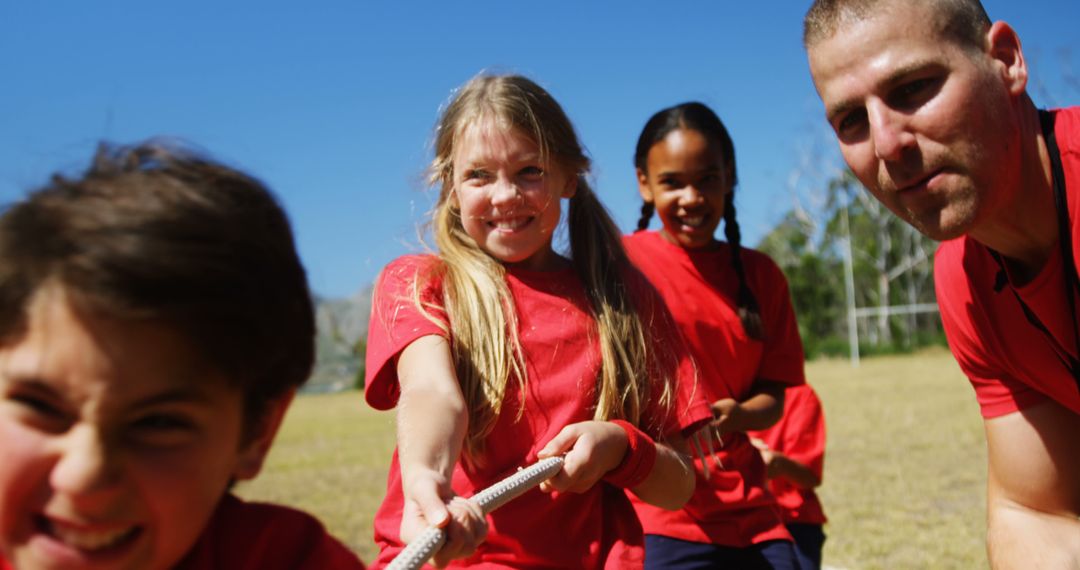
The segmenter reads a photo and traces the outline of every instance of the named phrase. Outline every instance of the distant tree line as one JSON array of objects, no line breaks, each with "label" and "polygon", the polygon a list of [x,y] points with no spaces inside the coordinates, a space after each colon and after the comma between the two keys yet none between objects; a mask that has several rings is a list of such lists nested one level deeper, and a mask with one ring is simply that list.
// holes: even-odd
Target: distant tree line
[{"label": "distant tree line", "polygon": [[819,211],[810,212],[798,207],[791,209],[776,227],[760,241],[758,248],[772,257],[787,275],[807,358],[823,355],[847,355],[849,348],[849,301],[845,283],[845,259],[850,243],[850,271],[852,279],[859,350],[864,355],[907,351],[930,344],[944,344],[944,338],[938,314],[931,308],[936,302],[933,284],[933,253],[937,245],[900,220],[864,190],[850,171],[844,170],[826,183]]}]

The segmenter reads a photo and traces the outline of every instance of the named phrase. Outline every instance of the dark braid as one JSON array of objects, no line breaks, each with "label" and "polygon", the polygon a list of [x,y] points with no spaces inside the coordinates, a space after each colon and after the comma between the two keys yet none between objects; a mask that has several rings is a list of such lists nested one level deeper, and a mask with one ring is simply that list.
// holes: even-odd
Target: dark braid
[{"label": "dark braid", "polygon": [[745,273],[742,261],[741,234],[736,218],[736,211],[734,203],[734,192],[729,192],[725,199],[724,222],[724,232],[731,249],[731,260],[739,281],[739,289],[737,299],[738,313],[746,334],[751,338],[757,340],[764,340],[763,325],[757,300],[746,281]]},{"label": "dark braid", "polygon": [[655,210],[655,205],[651,202],[643,202],[641,209],[641,216],[639,219],[637,226],[637,231],[643,231],[647,229]]}]

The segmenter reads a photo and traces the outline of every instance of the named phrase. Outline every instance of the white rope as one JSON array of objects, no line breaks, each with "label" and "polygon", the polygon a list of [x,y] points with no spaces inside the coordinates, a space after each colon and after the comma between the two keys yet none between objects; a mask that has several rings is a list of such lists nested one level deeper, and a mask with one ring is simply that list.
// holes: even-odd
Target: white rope
[{"label": "white rope", "polygon": [[[485,515],[555,475],[563,465],[563,457],[557,456],[541,460],[526,468],[522,468],[512,475],[477,493],[468,499],[477,505]],[[419,570],[439,549],[445,540],[445,533],[442,528],[432,526],[428,528],[404,548],[386,568],[390,570]]]}]

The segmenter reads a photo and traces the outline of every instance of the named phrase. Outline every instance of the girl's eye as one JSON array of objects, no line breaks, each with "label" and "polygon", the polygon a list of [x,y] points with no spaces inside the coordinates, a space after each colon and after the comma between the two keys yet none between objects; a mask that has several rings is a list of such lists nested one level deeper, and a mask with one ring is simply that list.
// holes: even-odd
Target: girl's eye
[{"label": "girl's eye", "polygon": [[544,172],[542,168],[535,166],[530,166],[523,168],[520,172],[521,176],[528,180],[538,180],[542,178],[544,174]]},{"label": "girl's eye", "polygon": [[491,177],[488,172],[480,169],[472,169],[465,172],[464,179],[467,181],[483,181],[487,180]]}]

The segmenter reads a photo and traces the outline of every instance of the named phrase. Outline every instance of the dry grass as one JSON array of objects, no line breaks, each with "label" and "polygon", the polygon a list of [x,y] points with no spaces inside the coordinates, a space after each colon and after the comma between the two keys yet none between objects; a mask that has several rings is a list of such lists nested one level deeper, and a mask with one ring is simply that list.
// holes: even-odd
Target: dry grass
[{"label": "dry grass", "polygon": [[[980,420],[972,390],[944,349],[914,355],[868,359],[856,370],[845,361],[819,361],[808,364],[808,375],[824,402],[829,429],[825,481],[820,493],[829,518],[825,563],[847,569],[900,568],[987,568],[984,545],[985,448]],[[394,429],[393,414],[371,411],[357,392],[300,397],[293,406],[262,476],[238,490],[245,497],[294,505],[319,516],[335,534],[367,560],[374,558],[371,519],[385,490],[385,472],[393,447]]]}]

